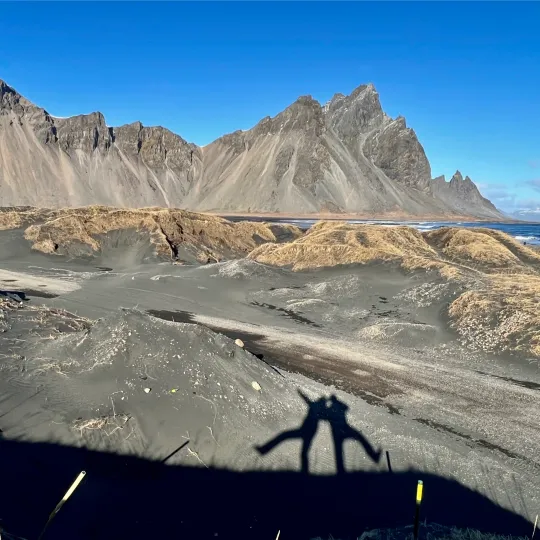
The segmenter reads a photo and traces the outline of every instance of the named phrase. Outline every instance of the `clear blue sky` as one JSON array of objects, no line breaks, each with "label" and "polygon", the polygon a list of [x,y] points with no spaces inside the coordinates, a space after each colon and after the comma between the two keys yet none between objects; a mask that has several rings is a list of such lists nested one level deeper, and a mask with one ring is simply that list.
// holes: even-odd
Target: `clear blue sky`
[{"label": "clear blue sky", "polygon": [[502,2],[338,3],[242,2],[156,3],[1,3],[0,33],[1,37],[0,76],[24,95],[58,117],[100,110],[111,126],[140,120],[146,125],[164,125],[191,142],[203,145],[225,133],[254,126],[263,116],[276,114],[301,95],[310,94],[323,103],[336,92],[349,93],[361,83],[374,82],[385,110],[392,116],[403,115],[416,131],[432,165],[433,175],[451,176],[456,169],[470,176],[497,205],[505,209],[540,206],[540,2]]}]

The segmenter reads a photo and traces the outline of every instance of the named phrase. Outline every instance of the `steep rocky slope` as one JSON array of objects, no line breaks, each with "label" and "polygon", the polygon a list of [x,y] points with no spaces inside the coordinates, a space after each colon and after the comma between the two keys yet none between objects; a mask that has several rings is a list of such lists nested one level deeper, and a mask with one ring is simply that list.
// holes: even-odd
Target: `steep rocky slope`
[{"label": "steep rocky slope", "polygon": [[131,207],[154,206],[176,207],[184,198],[192,180],[198,177],[202,168],[201,149],[162,127],[146,128],[139,122],[113,129],[107,126],[103,115],[99,112],[67,118],[55,118],[20,95],[0,80],[0,206],[27,205],[50,207],[77,206],[88,204],[104,204]]},{"label": "steep rocky slope", "polygon": [[58,119],[27,100],[0,80],[0,206],[27,205],[56,207],[101,204],[131,207],[149,206],[182,207],[197,210],[238,212],[335,213],[345,212],[374,215],[451,216],[499,219],[503,217],[492,204],[481,196],[472,182],[457,174],[449,184],[440,179],[431,180],[431,169],[424,151],[413,130],[408,128],[404,118],[391,119],[382,109],[377,92],[372,84],[359,86],[349,97],[338,93],[323,107],[310,96],[303,96],[274,118],[266,117],[249,131],[239,131],[223,136],[202,149],[162,127],[144,127],[140,122],[118,127],[108,127],[101,112]]}]

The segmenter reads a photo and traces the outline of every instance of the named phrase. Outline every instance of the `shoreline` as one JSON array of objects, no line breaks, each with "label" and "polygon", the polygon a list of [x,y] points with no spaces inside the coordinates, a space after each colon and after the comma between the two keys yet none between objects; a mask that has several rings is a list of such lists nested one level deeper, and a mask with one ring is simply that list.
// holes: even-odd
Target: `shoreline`
[{"label": "shoreline", "polygon": [[450,216],[439,215],[413,216],[406,214],[392,213],[384,214],[328,213],[294,214],[290,213],[238,212],[204,211],[203,213],[218,216],[226,219],[231,218],[283,219],[314,220],[320,221],[329,220],[335,221],[354,220],[390,221],[413,222],[415,223],[424,221],[433,222],[452,222],[457,221],[471,223],[485,223],[526,224],[528,223],[514,220],[499,220],[477,219],[470,216],[462,216],[456,215]]}]

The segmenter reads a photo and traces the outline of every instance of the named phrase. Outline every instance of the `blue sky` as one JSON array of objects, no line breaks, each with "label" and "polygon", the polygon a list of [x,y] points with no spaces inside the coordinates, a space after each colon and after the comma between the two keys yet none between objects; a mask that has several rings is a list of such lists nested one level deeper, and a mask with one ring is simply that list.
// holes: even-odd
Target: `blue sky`
[{"label": "blue sky", "polygon": [[507,210],[540,206],[540,2],[439,2],[382,2],[334,2],[140,3],[2,3],[0,26],[2,45],[0,76],[24,95],[58,117],[100,110],[111,126],[140,120],[146,125],[163,125],[190,141],[203,145],[225,133],[254,126],[263,116],[276,114],[301,95],[309,94],[324,103],[336,92],[349,93],[361,83],[374,82],[385,110],[392,116],[403,115],[418,135],[431,163],[433,175],[451,176],[456,169],[471,177],[497,205]]}]

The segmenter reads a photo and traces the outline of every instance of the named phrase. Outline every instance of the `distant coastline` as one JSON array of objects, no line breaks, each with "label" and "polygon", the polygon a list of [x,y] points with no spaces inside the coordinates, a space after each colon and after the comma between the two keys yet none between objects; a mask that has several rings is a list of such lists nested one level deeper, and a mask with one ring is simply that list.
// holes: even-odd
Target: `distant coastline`
[{"label": "distant coastline", "polygon": [[415,216],[398,212],[381,214],[341,213],[307,213],[309,214],[295,213],[231,212],[216,211],[204,211],[204,213],[215,215],[228,219],[242,218],[273,219],[298,219],[321,220],[358,220],[381,221],[418,222],[424,221],[433,222],[456,222],[479,223],[528,223],[523,221],[512,219],[499,220],[491,219],[480,219],[469,216],[453,215],[429,215]]}]

